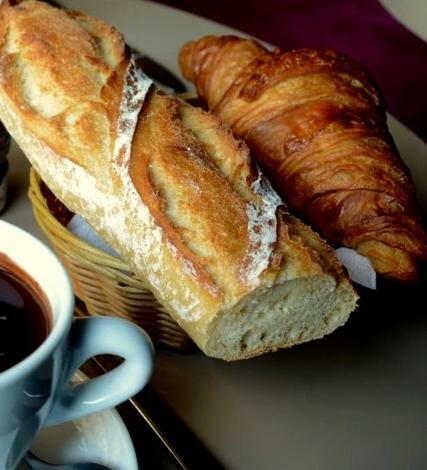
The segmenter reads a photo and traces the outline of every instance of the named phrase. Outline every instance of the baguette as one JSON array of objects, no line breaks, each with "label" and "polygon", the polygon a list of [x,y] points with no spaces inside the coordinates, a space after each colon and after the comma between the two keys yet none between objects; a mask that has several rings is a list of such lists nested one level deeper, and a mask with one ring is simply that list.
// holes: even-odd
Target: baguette
[{"label": "baguette", "polygon": [[214,116],[160,91],[137,69],[120,33],[110,26],[80,12],[61,10],[40,2],[29,0],[12,5],[6,1],[0,8],[0,118],[53,193],[72,211],[81,215],[132,267],[181,326],[207,355],[228,360],[241,359],[324,336],[344,323],[356,306],[357,297],[346,274],[331,248],[309,228],[287,212],[280,199],[250,159],[246,145],[234,139],[230,131]]}]

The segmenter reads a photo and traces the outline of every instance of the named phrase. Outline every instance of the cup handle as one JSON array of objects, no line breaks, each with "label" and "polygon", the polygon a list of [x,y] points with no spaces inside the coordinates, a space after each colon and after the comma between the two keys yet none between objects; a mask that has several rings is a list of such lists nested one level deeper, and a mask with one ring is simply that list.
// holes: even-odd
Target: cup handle
[{"label": "cup handle", "polygon": [[[71,329],[67,349],[64,353],[66,357],[64,374],[56,401],[44,425],[54,425],[116,406],[139,392],[148,381],[152,372],[154,351],[152,343],[147,334],[139,327],[123,319],[104,317],[75,319]],[[100,376],[80,384],[70,384],[70,380],[78,368],[90,358],[102,354],[110,354],[122,357],[125,361],[112,370]]]}]

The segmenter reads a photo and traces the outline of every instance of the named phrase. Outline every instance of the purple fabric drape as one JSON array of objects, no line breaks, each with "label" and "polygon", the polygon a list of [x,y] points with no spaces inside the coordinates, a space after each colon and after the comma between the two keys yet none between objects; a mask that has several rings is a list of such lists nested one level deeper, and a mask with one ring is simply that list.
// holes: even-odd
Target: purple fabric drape
[{"label": "purple fabric drape", "polygon": [[413,34],[396,20],[375,0],[360,0],[354,1],[332,0],[248,0],[244,2],[225,0],[158,0],[162,3],[206,17],[243,31],[267,41],[284,49],[307,47],[329,47],[351,56],[366,66],[377,82],[385,99],[387,109],[395,116],[427,142],[427,43]]}]

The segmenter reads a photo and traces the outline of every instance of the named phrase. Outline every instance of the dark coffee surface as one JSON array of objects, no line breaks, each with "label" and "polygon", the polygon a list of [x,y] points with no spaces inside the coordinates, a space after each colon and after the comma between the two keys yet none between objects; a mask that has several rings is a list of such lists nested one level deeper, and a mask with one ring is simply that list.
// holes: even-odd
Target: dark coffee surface
[{"label": "dark coffee surface", "polygon": [[40,297],[32,286],[16,272],[0,264],[0,372],[4,371],[22,360],[36,349],[46,338],[50,329],[50,316]]}]

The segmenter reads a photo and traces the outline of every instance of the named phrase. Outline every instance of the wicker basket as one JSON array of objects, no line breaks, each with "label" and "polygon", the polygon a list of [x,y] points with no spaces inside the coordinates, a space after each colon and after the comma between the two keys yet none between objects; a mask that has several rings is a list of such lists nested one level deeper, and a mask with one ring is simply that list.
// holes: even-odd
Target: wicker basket
[{"label": "wicker basket", "polygon": [[123,317],[132,321],[143,327],[155,342],[159,342],[178,349],[187,349],[194,345],[188,336],[157,301],[141,280],[130,273],[131,269],[126,263],[99,250],[71,234],[61,222],[61,211],[68,211],[57,199],[55,205],[50,204],[46,201],[45,192],[41,190],[44,184],[34,169],[31,169],[29,194],[37,222],[52,244],[56,252],[61,259],[71,277],[76,296],[83,302],[89,315],[107,315]]}]

